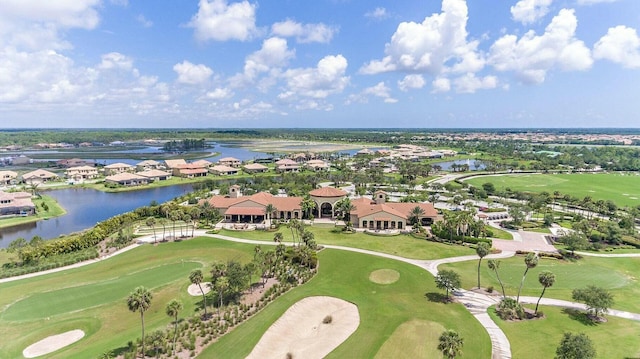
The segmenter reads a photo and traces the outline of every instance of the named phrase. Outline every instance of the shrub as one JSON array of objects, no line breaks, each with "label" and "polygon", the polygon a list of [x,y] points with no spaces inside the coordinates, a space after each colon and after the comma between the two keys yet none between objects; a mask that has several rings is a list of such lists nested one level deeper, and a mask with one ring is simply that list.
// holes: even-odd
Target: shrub
[{"label": "shrub", "polygon": [[488,288],[486,289],[488,293],[493,293],[494,289],[494,287],[492,286],[488,286],[490,287],[486,287]]},{"label": "shrub", "polygon": [[508,297],[501,300],[496,307],[496,312],[501,319],[506,320],[514,320],[521,319],[525,318],[525,314],[524,310],[520,304],[513,298]]},{"label": "shrub", "polygon": [[331,315],[327,315],[323,320],[323,324],[331,324],[332,322],[332,317]]}]

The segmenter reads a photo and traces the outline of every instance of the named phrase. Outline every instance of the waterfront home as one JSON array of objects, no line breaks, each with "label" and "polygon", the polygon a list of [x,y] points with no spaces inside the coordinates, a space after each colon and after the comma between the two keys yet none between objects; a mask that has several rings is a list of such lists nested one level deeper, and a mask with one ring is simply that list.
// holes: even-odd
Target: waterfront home
[{"label": "waterfront home", "polygon": [[134,171],[135,167],[131,165],[124,163],[113,163],[115,164],[111,164],[104,167],[104,172],[105,176],[113,175],[123,173],[130,173]]},{"label": "waterfront home", "polygon": [[306,162],[305,166],[309,169],[315,171],[329,171],[330,167],[329,164],[322,160],[310,160]]},{"label": "waterfront home", "polygon": [[364,198],[359,198],[351,201],[354,208],[350,213],[350,219],[355,228],[363,228],[371,230],[379,230],[396,229],[400,230],[405,229],[412,211],[415,207],[419,207],[423,213],[417,218],[423,226],[430,225],[439,219],[437,211],[431,203],[408,203],[386,202],[386,193],[383,191],[377,191],[374,195],[374,199]]},{"label": "waterfront home", "polygon": [[159,181],[161,181],[169,179],[172,177],[171,173],[164,171],[156,169],[151,169],[135,173],[140,176],[146,177],[150,182]]},{"label": "waterfront home", "polygon": [[0,191],[0,215],[30,215],[35,214],[35,206],[31,198],[31,194],[26,192],[8,192]]},{"label": "waterfront home", "polygon": [[157,161],[153,160],[143,160],[145,161],[138,162],[136,165],[136,171],[141,172],[139,171],[155,170],[159,170],[161,166],[161,163]]},{"label": "waterfront home", "polygon": [[0,171],[0,184],[3,185],[8,185],[13,184],[15,183],[18,176],[17,172],[11,171]]},{"label": "waterfront home", "polygon": [[255,173],[263,173],[267,172],[269,168],[267,166],[257,163],[251,163],[253,164],[248,164],[242,167],[245,172],[252,174]]},{"label": "waterfront home", "polygon": [[76,167],[70,167],[65,170],[65,176],[69,179],[74,181],[78,181],[97,178],[99,176],[98,171],[95,167],[87,166],[80,166]]},{"label": "waterfront home", "polygon": [[42,169],[39,169],[26,173],[21,176],[22,182],[34,184],[39,183],[43,183],[54,180],[58,180],[59,176],[55,173]]},{"label": "waterfront home", "polygon": [[239,169],[233,167],[222,165],[217,165],[210,168],[209,167],[209,172],[215,175],[233,175],[238,173]]},{"label": "waterfront home", "polygon": [[234,185],[229,188],[229,196],[214,196],[203,201],[209,202],[212,207],[217,209],[224,217],[226,222],[235,223],[262,223],[267,217],[265,211],[268,205],[274,206],[274,212],[270,218],[287,220],[290,219],[300,219],[302,215],[302,211],[301,207],[302,197],[284,197],[274,196],[267,192],[261,192],[248,196],[243,196],[238,185]]},{"label": "waterfront home", "polygon": [[73,158],[69,159],[62,159],[57,161],[56,164],[58,167],[65,168],[75,167],[86,166],[93,166],[96,164],[92,161],[90,161],[82,159],[76,158]]},{"label": "waterfront home", "polygon": [[200,160],[198,160],[191,163],[192,165],[196,165],[201,166],[205,168],[207,168],[211,167],[212,164],[213,163],[206,160],[202,159]]},{"label": "waterfront home", "polygon": [[149,178],[136,174],[123,172],[109,176],[105,178],[105,184],[115,184],[125,186],[130,186],[145,185],[149,183]]},{"label": "waterfront home", "polygon": [[172,172],[173,176],[187,178],[202,177],[207,175],[208,169],[200,165],[188,163],[185,163],[172,168]]},{"label": "waterfront home", "polygon": [[290,159],[283,159],[276,162],[276,170],[279,172],[283,172],[287,173],[294,172],[299,172],[300,168],[300,167],[297,162],[294,161]]},{"label": "waterfront home", "polygon": [[188,163],[183,159],[174,159],[172,160],[165,160],[165,164],[167,169],[172,170],[175,168],[177,168],[182,165],[186,165]]},{"label": "waterfront home", "polygon": [[218,165],[228,166],[231,167],[238,168],[241,166],[241,162],[239,159],[232,157],[226,157],[218,160]]}]

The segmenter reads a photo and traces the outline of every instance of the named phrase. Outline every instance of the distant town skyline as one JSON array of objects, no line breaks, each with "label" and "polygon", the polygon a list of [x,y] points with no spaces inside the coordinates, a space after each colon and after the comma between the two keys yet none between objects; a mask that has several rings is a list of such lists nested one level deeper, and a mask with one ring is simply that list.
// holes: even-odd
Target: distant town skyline
[{"label": "distant town skyline", "polygon": [[516,0],[489,2],[481,0],[377,1],[334,0],[302,1],[159,0],[149,1],[117,0],[3,0],[0,9],[0,128],[450,128],[640,128],[640,102],[637,94],[640,81],[640,0]]}]

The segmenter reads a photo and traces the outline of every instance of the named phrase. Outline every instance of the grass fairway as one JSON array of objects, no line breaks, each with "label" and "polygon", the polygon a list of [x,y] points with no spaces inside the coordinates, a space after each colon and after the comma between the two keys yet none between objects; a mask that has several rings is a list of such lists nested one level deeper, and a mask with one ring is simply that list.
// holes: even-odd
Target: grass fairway
[{"label": "grass fairway", "polygon": [[233,259],[243,262],[249,261],[253,255],[253,246],[240,244],[208,238],[197,238],[179,243],[168,243],[156,246],[145,245],[104,261],[79,268],[23,280],[0,284],[0,336],[2,340],[0,347],[0,358],[20,358],[23,349],[29,345],[48,336],[74,329],[83,329],[86,334],[85,338],[70,346],[51,354],[46,358],[95,358],[106,351],[121,347],[140,335],[140,316],[127,310],[126,297],[136,286],[143,285],[149,288],[153,295],[151,308],[144,314],[147,333],[166,326],[171,320],[165,313],[165,305],[173,298],[183,301],[185,307],[179,317],[184,317],[193,313],[201,297],[190,297],[186,290],[189,284],[188,275],[192,268],[204,267],[205,275],[213,262]]},{"label": "grass fairway", "polygon": [[[333,225],[316,224],[304,228],[314,233],[315,241],[319,244],[337,245],[364,249],[416,259],[434,259],[475,254],[474,250],[468,247],[438,243],[415,238],[407,235],[400,235],[384,237],[358,233],[349,234],[332,232]],[[255,231],[235,231],[222,229],[218,234],[232,237],[273,242],[275,232]],[[279,230],[283,235],[284,241],[292,241],[290,230],[282,225]]]},{"label": "grass fairway", "polygon": [[[608,289],[614,294],[615,304],[612,308],[634,312],[640,312],[640,302],[636,301],[640,294],[640,284],[637,276],[640,271],[640,258],[608,258],[586,257],[576,262],[561,261],[553,259],[540,259],[538,266],[529,271],[521,295],[530,296],[539,296],[542,288],[538,281],[538,274],[544,270],[552,271],[556,277],[556,283],[545,291],[545,297],[560,299],[571,300],[572,289],[584,287],[591,284]],[[523,255],[502,260],[499,272],[506,289],[507,295],[516,295],[525,267]],[[439,269],[453,269],[461,275],[463,287],[468,289],[477,286],[477,260],[452,264],[441,265]],[[492,285],[496,291],[500,291],[500,286],[493,273],[488,268],[484,259],[481,269],[481,283],[483,287]]]},{"label": "grass fairway", "polygon": [[[319,253],[320,266],[318,274],[308,283],[289,292],[278,299],[253,318],[244,323],[203,352],[202,358],[242,358],[246,357],[269,326],[291,306],[302,298],[319,295],[336,297],[357,304],[360,315],[360,324],[356,332],[326,358],[373,358],[382,350],[389,353],[402,353],[405,348],[399,346],[412,346],[425,355],[438,346],[437,336],[413,336],[400,341],[392,335],[397,331],[404,332],[403,324],[411,321],[431,322],[433,326],[457,330],[465,340],[464,349],[465,353],[474,353],[468,357],[487,358],[491,357],[491,347],[488,335],[475,318],[460,304],[446,304],[430,302],[425,296],[425,292],[440,292],[435,286],[433,277],[423,269],[401,262],[357,253],[326,249]],[[374,283],[369,280],[370,273],[380,269],[391,269],[400,273],[400,279],[395,283],[383,285]]]},{"label": "grass fairway", "polygon": [[511,344],[512,355],[513,359],[527,359],[552,358],[564,332],[585,333],[592,341],[597,353],[597,358],[637,358],[640,354],[640,342],[637,338],[640,327],[640,322],[608,316],[608,322],[594,325],[584,322],[582,313],[555,307],[543,306],[539,309],[544,312],[546,318],[539,320],[535,320],[516,322],[505,322],[498,318],[493,308],[488,309],[490,314],[507,336]]},{"label": "grass fairway", "polygon": [[474,178],[464,181],[479,188],[485,183],[490,182],[494,184],[497,189],[503,190],[508,187],[513,190],[533,192],[540,192],[545,191],[551,194],[555,191],[574,196],[581,199],[587,196],[591,197],[595,200],[611,200],[619,206],[633,206],[640,205],[640,176],[614,173],[607,174],[535,174],[486,176]]},{"label": "grass fairway", "polygon": [[441,324],[422,320],[412,320],[402,324],[396,329],[392,335],[384,344],[375,357],[375,359],[398,358],[408,358],[423,359],[438,358],[442,356],[441,352],[437,350],[437,345],[418,345],[422,342],[429,343],[439,343],[439,337],[446,329]]}]

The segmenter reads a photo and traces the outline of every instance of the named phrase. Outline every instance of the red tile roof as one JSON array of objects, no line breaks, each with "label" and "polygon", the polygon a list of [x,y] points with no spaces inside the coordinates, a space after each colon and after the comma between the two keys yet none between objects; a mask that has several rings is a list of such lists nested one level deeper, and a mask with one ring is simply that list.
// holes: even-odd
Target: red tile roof
[{"label": "red tile roof", "polygon": [[310,195],[316,197],[341,197],[347,195],[347,192],[344,191],[333,187],[321,187],[323,188],[316,189],[309,192]]}]

